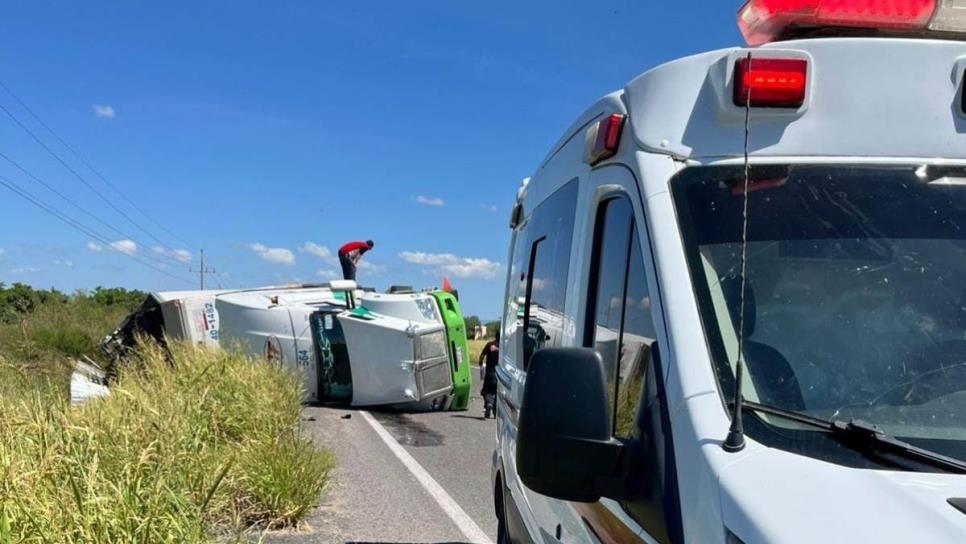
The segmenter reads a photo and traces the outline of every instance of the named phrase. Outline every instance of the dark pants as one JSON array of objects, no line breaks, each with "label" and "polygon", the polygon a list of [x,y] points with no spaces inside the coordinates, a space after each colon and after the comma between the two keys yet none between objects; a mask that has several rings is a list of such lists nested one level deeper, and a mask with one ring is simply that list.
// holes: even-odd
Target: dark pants
[{"label": "dark pants", "polygon": [[339,253],[339,259],[342,269],[343,275],[345,280],[356,280],[356,265],[352,261],[348,254]]},{"label": "dark pants", "polygon": [[491,372],[487,372],[484,376],[483,385],[481,392],[484,402],[484,417],[490,417],[491,413],[495,418],[495,402],[497,390],[497,381],[495,373]]}]

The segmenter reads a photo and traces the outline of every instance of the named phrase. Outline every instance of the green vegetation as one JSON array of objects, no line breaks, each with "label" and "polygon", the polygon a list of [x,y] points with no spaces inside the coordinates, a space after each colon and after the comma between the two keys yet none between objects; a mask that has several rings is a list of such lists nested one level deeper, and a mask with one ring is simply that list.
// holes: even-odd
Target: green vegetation
[{"label": "green vegetation", "polygon": [[32,372],[42,374],[65,385],[68,373],[67,360],[86,356],[98,361],[101,356],[96,349],[97,342],[116,327],[126,314],[147,297],[144,292],[119,288],[97,288],[92,291],[80,291],[69,296],[56,290],[37,290],[18,282],[8,287],[0,282],[0,356]]},{"label": "green vegetation", "polygon": [[475,315],[464,316],[464,321],[465,327],[469,335],[475,328],[481,324],[479,317]]},{"label": "green vegetation", "polygon": [[483,323],[479,317],[475,315],[464,316],[465,328],[469,339],[473,336],[473,332],[477,326],[482,325],[485,327],[485,338],[493,338],[500,327],[500,320],[494,320]]},{"label": "green vegetation", "polygon": [[301,436],[299,426],[302,394],[300,377],[236,354],[173,344],[168,351],[149,343],[119,365],[110,396],[72,408],[68,403],[69,359],[85,355],[101,362],[96,346],[146,294],[122,289],[101,289],[69,295],[17,285],[0,288],[0,542],[197,542],[242,540],[249,531],[294,525],[316,502],[327,483],[333,464],[332,456]]},{"label": "green vegetation", "polygon": [[485,339],[479,340],[469,340],[467,341],[470,360],[472,365],[478,365],[480,356],[484,345],[491,339],[489,338]]},{"label": "green vegetation", "polygon": [[486,330],[486,338],[493,338],[499,330],[501,325],[500,321],[496,320],[494,321],[490,321],[485,324]]},{"label": "green vegetation", "polygon": [[[250,527],[272,528],[292,525],[315,503],[328,480],[333,458],[298,434],[301,400],[300,380],[296,376],[235,354],[174,344],[168,354],[157,346],[147,345],[122,369],[110,396],[71,408],[57,392],[43,387],[5,387],[0,402],[0,542],[205,542],[214,538],[239,537]],[[30,384],[22,371],[0,362],[0,383]]]}]

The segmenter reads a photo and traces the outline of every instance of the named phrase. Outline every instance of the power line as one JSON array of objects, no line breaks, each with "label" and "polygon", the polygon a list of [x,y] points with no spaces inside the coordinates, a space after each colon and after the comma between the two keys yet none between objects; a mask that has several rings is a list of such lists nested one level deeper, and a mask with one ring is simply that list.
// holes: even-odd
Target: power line
[{"label": "power line", "polygon": [[132,254],[114,249],[110,242],[74,219],[46,203],[18,185],[12,180],[0,174],[0,184],[27,201],[78,231],[100,242],[110,248],[162,274],[182,282],[194,284],[185,278],[177,276]]},{"label": "power line", "polygon": [[4,83],[0,80],[0,86],[11,96],[16,100],[21,107],[31,115],[33,119],[45,129],[63,146],[77,159],[118,195],[146,218],[170,236],[189,247],[193,247],[193,245],[182,237],[174,233],[154,218],[138,205],[116,186],[109,181],[104,175],[85,159],[70,145],[62,138],[49,126],[16,94]]},{"label": "power line", "polygon": [[186,279],[175,275],[161,268],[141,259],[134,255],[114,248],[110,242],[69,216],[47,204],[18,185],[10,179],[0,175],[0,184],[44,211],[86,235],[100,242],[106,247],[111,249],[129,258],[162,274],[182,282],[193,283]]},{"label": "power line", "polygon": [[46,182],[33,174],[2,152],[0,152],[0,157],[8,162],[23,173],[52,192],[73,207],[84,213],[99,223],[121,236],[127,238],[131,237],[87,210]]},{"label": "power line", "polygon": [[28,134],[30,137],[42,147],[62,165],[110,207],[136,227],[169,251],[175,251],[153,234],[142,226],[112,202],[102,193],[90,183],[39,138],[11,112],[0,103],[0,109]]},{"label": "power line", "polygon": [[[0,152],[0,158],[4,159],[23,173],[55,194],[76,209],[80,211],[114,232],[125,238],[131,239],[136,243],[140,243],[129,235],[103,220],[98,217],[94,214],[68,197],[51,185],[31,172],[14,160],[2,152]],[[163,256],[170,257],[166,252]],[[172,262],[178,260],[172,258]]]}]

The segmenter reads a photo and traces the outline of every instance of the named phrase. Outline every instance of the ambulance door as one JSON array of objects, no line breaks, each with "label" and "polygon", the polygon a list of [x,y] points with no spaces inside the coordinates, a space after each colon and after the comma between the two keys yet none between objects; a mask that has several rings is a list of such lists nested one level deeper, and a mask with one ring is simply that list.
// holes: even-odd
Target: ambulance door
[{"label": "ambulance door", "polygon": [[583,262],[588,273],[577,297],[583,297],[583,326],[578,325],[578,336],[582,336],[582,345],[597,350],[604,363],[608,384],[613,437],[623,441],[639,441],[647,446],[630,461],[635,466],[631,473],[637,475],[628,485],[632,499],[617,502],[606,498],[593,504],[569,503],[572,515],[581,520],[588,530],[603,541],[624,542],[673,542],[680,534],[680,512],[670,426],[664,392],[665,361],[661,360],[664,328],[644,209],[637,182],[631,170],[621,165],[612,165],[594,170],[590,178],[595,194],[586,211],[593,232],[591,243],[584,245]]},{"label": "ambulance door", "polygon": [[[515,525],[519,521],[526,525],[531,537],[540,542],[552,542],[560,520],[568,515],[566,503],[545,497],[527,488],[519,478],[516,467],[516,439],[529,359],[536,350],[547,347],[562,347],[573,341],[572,321],[566,317],[567,296],[576,273],[570,266],[574,237],[575,215],[578,209],[580,180],[574,178],[563,185],[537,205],[515,234],[504,316],[500,366],[497,372],[499,383],[497,409],[499,441],[505,471],[504,475],[507,488],[508,524]],[[583,528],[579,520],[573,519],[564,529],[570,536],[566,541],[588,541],[589,535],[573,536]],[[512,519],[518,512],[521,520]],[[514,527],[514,538],[520,538]]]}]

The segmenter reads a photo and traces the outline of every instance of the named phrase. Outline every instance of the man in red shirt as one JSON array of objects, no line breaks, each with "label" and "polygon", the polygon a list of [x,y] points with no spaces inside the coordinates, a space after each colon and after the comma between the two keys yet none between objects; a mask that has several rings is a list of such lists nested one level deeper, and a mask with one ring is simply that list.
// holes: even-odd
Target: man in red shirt
[{"label": "man in red shirt", "polygon": [[339,260],[342,268],[344,279],[349,280],[355,280],[357,265],[363,254],[373,248],[374,244],[372,240],[368,240],[364,242],[360,241],[347,242],[338,251]]}]

